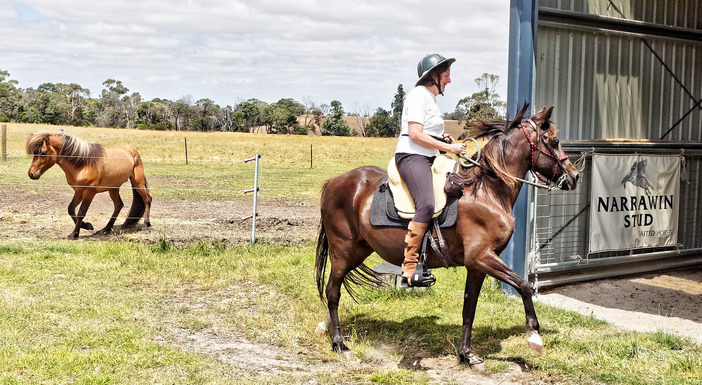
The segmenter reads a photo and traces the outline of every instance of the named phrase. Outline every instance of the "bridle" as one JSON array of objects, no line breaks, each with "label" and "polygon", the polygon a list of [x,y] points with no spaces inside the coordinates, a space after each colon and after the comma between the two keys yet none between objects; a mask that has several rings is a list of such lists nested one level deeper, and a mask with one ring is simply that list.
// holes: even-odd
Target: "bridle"
[{"label": "bridle", "polygon": [[[557,157],[552,154],[541,149],[534,142],[531,138],[524,123],[528,123],[539,136],[537,126],[530,118],[521,122],[521,127],[530,145],[531,150],[530,159],[530,165],[529,170],[541,183],[535,182],[510,175],[505,175],[519,182],[549,191],[557,189],[561,189],[562,185],[566,182],[568,177],[562,162],[570,158],[566,155],[561,157]],[[537,152],[545,155],[554,161],[554,171],[551,177],[548,181],[541,177],[538,173],[533,170],[535,163],[535,153]],[[481,155],[480,147],[474,138],[465,138],[463,143],[469,140],[473,141],[477,150],[476,159],[469,158],[463,155],[457,155],[458,160],[462,167],[469,168],[474,166],[483,167],[478,161]],[[559,165],[563,171],[562,175],[556,180],[554,180]]]},{"label": "bridle", "polygon": [[[553,184],[556,181],[554,180],[558,167],[561,167],[563,173],[559,179],[559,188],[565,178],[564,175],[567,179],[565,168],[562,166],[562,162],[570,158],[565,154],[561,157],[556,157],[551,153],[543,150],[533,141],[528,132],[526,126],[528,122],[539,136],[536,124],[530,119],[521,122],[521,127],[531,147],[530,162],[530,167],[529,169],[535,177],[539,179],[540,181],[549,185]],[[554,166],[553,172],[551,177],[548,181],[543,178],[533,169],[535,165],[535,153],[543,154],[554,161]]]}]

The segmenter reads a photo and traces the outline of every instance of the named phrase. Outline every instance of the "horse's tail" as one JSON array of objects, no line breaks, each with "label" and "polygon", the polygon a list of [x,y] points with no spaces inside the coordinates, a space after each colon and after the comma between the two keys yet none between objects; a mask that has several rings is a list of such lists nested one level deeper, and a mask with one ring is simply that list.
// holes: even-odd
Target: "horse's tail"
[{"label": "horse's tail", "polygon": [[[377,273],[362,262],[359,266],[346,273],[343,279],[343,285],[346,290],[354,301],[358,302],[356,299],[358,293],[354,290],[355,286],[359,286],[373,289],[381,287],[386,287],[387,283],[383,280],[382,275]],[[326,304],[326,278],[325,276],[327,264],[331,255],[329,247],[329,243],[323,221],[320,219],[319,233],[317,243],[315,268],[317,287],[321,301]],[[331,180],[330,178],[324,185],[322,189],[322,197],[326,188]]]},{"label": "horse's tail", "polygon": [[[125,221],[122,227],[125,228],[130,228],[136,226],[145,213],[146,206],[143,197],[137,190],[139,187],[134,174],[130,178],[132,187],[133,197],[131,208]],[[143,188],[147,189],[147,195],[148,193],[148,186],[146,178],[143,174],[143,166],[141,159],[137,156],[137,162],[134,168],[141,168],[142,170],[139,174],[142,175],[143,181]]]},{"label": "horse's tail", "polygon": [[323,222],[320,219],[319,233],[317,242],[315,266],[316,280],[317,287],[321,301],[325,303],[326,294],[325,290],[326,286],[326,278],[325,276],[327,264],[329,260],[329,245]]}]

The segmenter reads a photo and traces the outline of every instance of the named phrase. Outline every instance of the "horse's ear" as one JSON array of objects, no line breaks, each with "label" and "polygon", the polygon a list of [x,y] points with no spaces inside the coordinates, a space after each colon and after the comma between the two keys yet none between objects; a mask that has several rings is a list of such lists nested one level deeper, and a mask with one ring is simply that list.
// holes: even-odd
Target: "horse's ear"
[{"label": "horse's ear", "polygon": [[545,108],[545,107],[538,111],[532,118],[533,121],[537,123],[541,127],[545,126],[549,126],[549,122],[554,108],[552,105],[549,109]]}]

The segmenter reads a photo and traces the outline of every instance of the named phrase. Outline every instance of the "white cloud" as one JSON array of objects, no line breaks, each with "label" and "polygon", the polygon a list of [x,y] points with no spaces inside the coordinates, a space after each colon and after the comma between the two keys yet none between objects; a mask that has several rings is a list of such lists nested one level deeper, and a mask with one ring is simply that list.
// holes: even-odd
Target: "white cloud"
[{"label": "white cloud", "polygon": [[354,105],[388,108],[399,83],[408,91],[416,79],[416,64],[424,54],[435,52],[458,58],[452,69],[452,82],[440,102],[443,111],[452,111],[458,99],[477,91],[474,79],[486,72],[500,75],[499,93],[506,99],[509,3],[505,1],[452,0],[446,1],[301,0],[297,1],[269,0],[241,1],[199,0],[187,1],[139,0],[123,1],[51,0],[14,1],[12,9],[0,11],[0,50],[3,54],[0,69],[7,70],[22,88],[35,87],[44,82],[74,82],[90,89],[94,96],[100,93],[103,81],[109,78],[119,79],[133,92],[138,92],[148,99],[158,97],[173,100],[190,94],[195,99],[210,98],[222,106],[250,98],[272,102],[289,97],[299,100],[308,94],[318,104],[338,99],[348,108]]}]

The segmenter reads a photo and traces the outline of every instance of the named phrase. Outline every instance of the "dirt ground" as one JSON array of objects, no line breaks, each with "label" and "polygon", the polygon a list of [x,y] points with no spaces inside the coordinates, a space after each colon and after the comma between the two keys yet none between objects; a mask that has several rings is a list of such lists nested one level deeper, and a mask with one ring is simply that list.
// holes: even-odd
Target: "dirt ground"
[{"label": "dirt ground", "polygon": [[[570,285],[543,291],[535,300],[551,305],[597,317],[624,328],[642,331],[666,330],[702,343],[702,268],[697,268]],[[210,201],[196,201],[173,199],[156,199],[151,210],[152,229],[146,231],[139,225],[134,229],[122,233],[119,226],[128,211],[131,198],[123,194],[125,205],[113,235],[92,235],[93,231],[82,230],[80,239],[95,240],[124,239],[139,242],[156,242],[164,238],[178,243],[201,239],[231,243],[252,240],[252,220],[240,220],[252,213],[252,202],[244,200]],[[284,373],[300,373],[308,375],[327,370],[333,370],[328,363],[310,363],[304,353],[286,352],[275,346],[266,346],[210,328],[187,334],[173,330],[171,338],[194,351],[212,355],[236,369],[269,372],[273,375]],[[0,196],[0,239],[65,238],[72,230],[72,221],[65,210],[72,195],[69,191],[49,194],[24,191],[5,185]],[[299,243],[316,237],[319,223],[319,205],[290,200],[272,200],[263,198],[259,200],[256,234],[257,241]],[[515,363],[508,372],[489,375],[473,373],[457,365],[456,358],[423,359],[416,367],[427,371],[437,383],[455,382],[465,384],[513,384],[532,383],[529,375]],[[112,203],[107,194],[98,194],[91,206],[86,219],[93,224],[96,230],[103,227],[112,211]],[[403,364],[389,362],[385,364],[399,366]],[[353,360],[343,365],[357,365]]]}]

